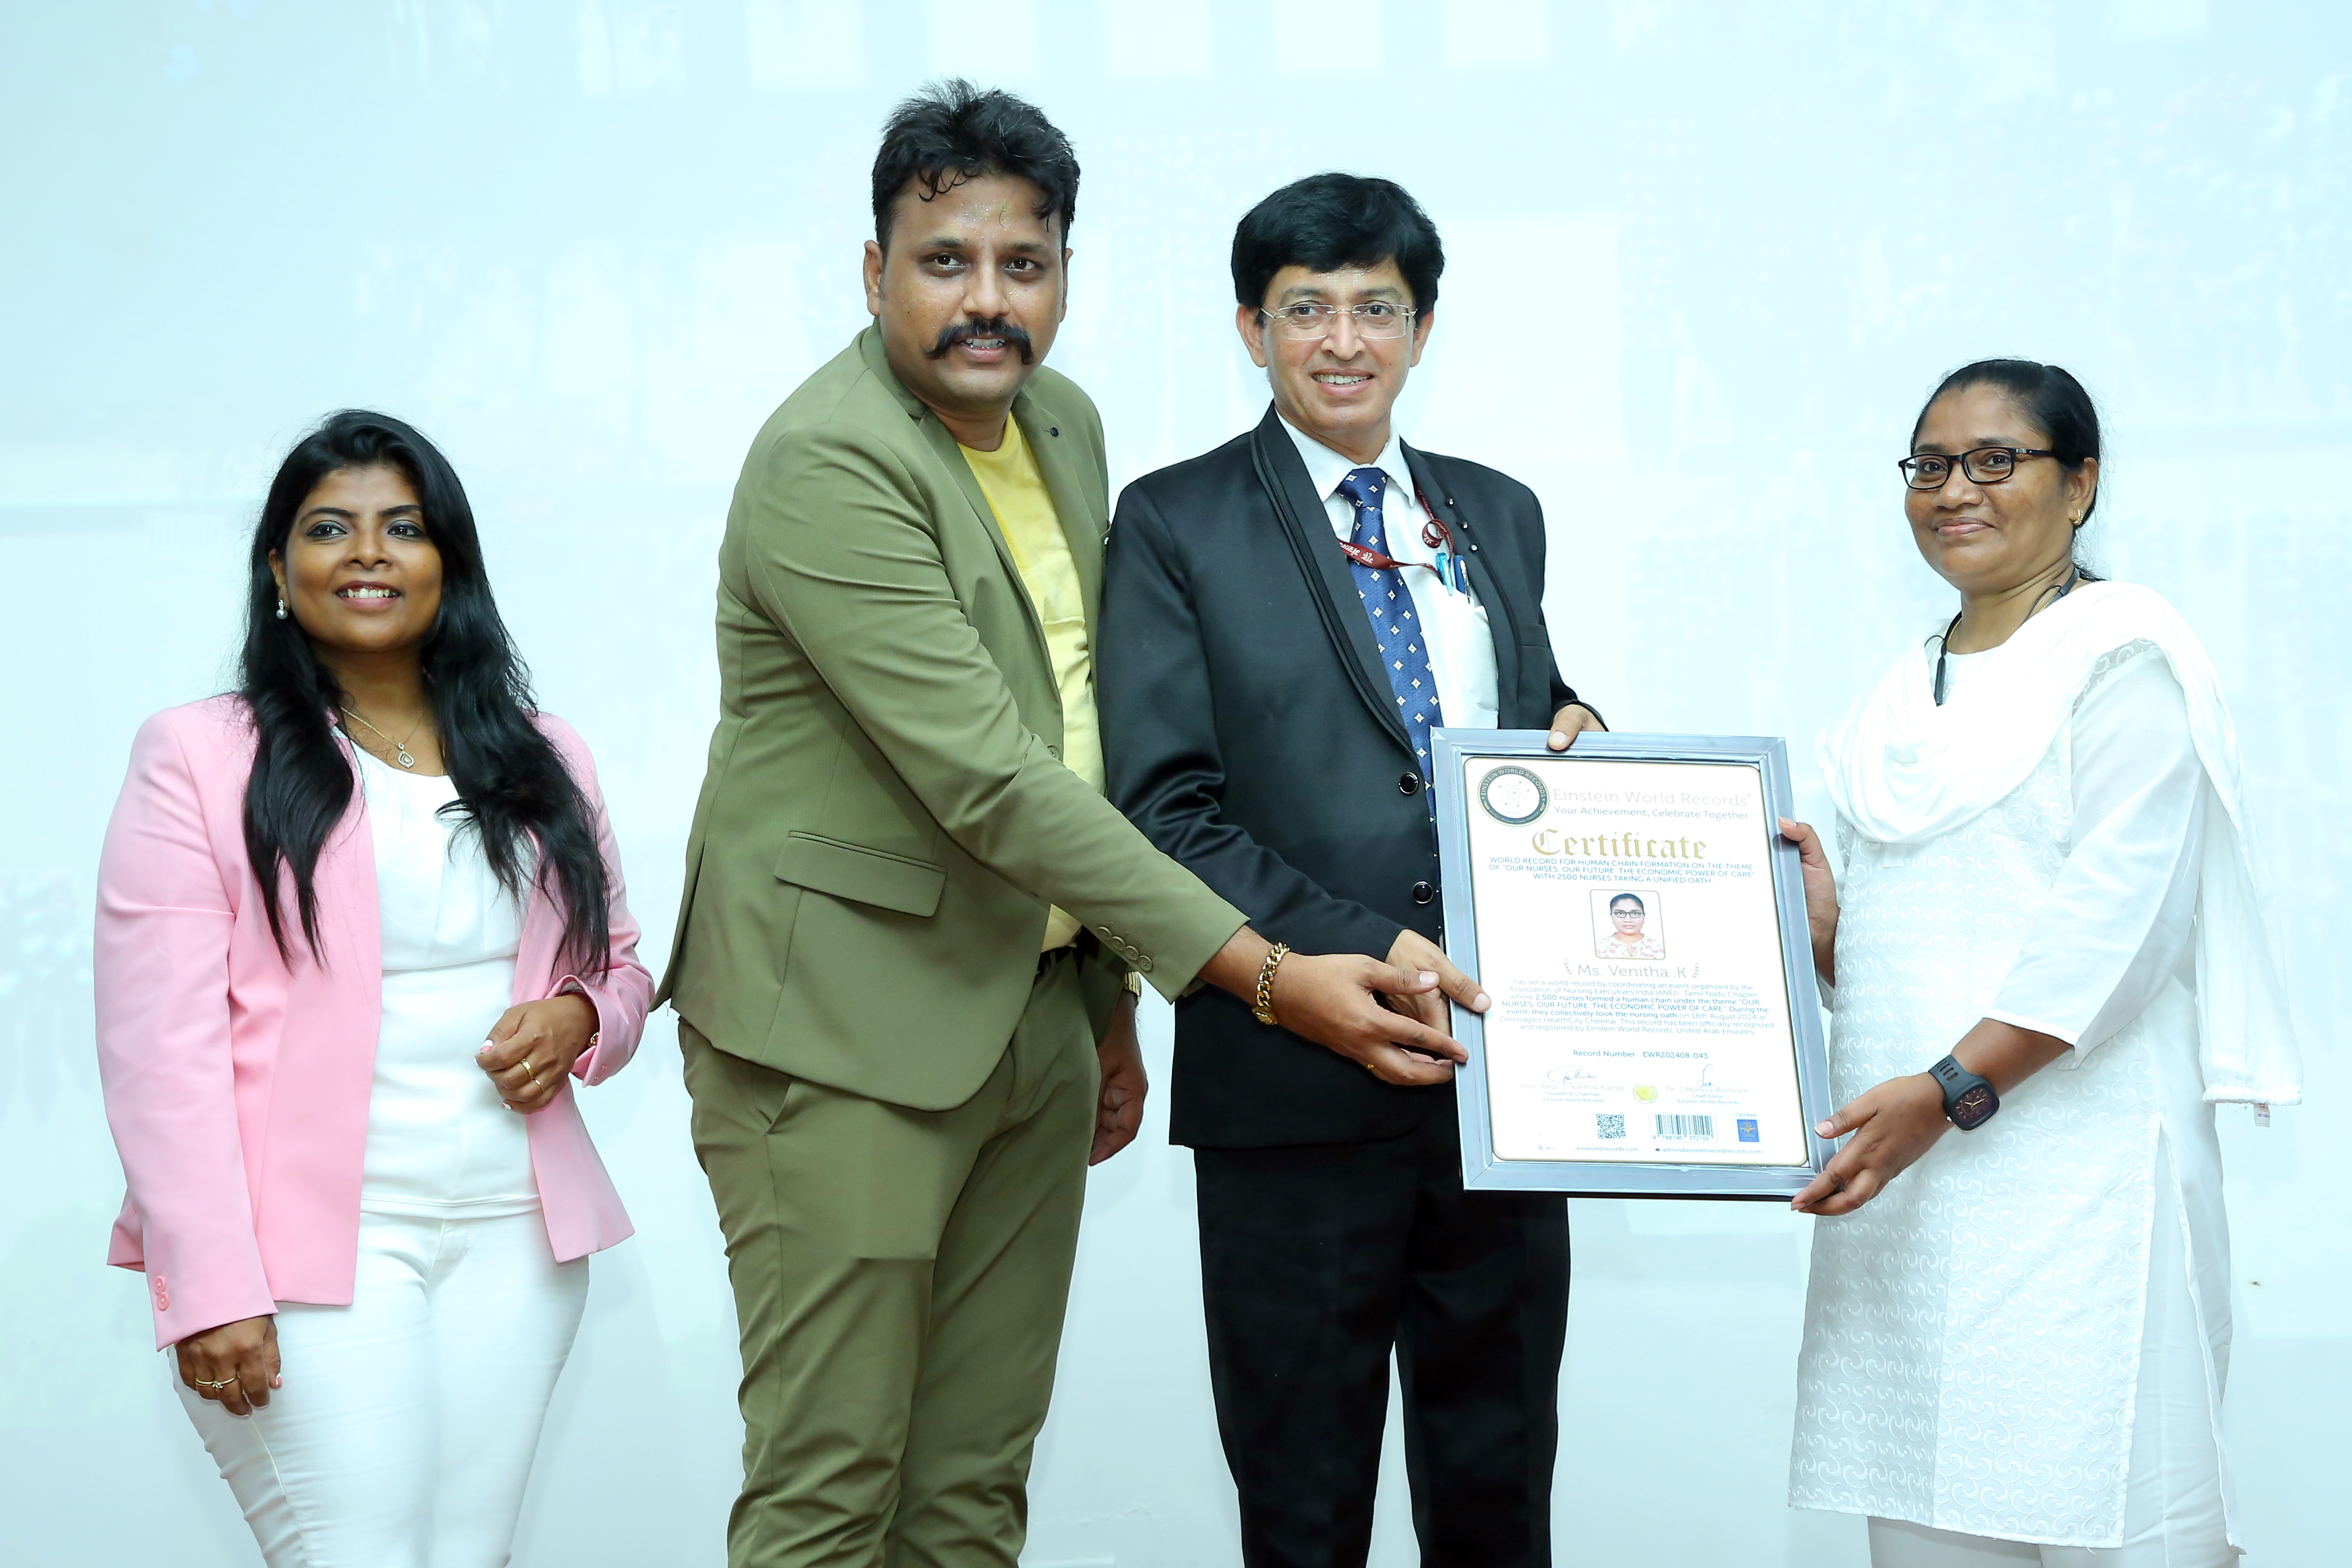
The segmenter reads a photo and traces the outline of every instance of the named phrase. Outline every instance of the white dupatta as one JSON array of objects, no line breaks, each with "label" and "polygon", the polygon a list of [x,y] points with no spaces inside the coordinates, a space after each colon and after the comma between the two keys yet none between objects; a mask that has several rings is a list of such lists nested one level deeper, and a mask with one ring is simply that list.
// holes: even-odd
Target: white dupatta
[{"label": "white dupatta", "polygon": [[2231,720],[2212,666],[2191,630],[2164,597],[2143,585],[2085,582],[2019,628],[1998,664],[1972,675],[1968,702],[1937,707],[1931,691],[1933,661],[1924,642],[1911,646],[1822,742],[1821,759],[1832,801],[1857,832],[1885,844],[1918,843],[1951,831],[2000,802],[2027,780],[2057,737],[2101,657],[2137,642],[2150,643],[2166,658],[2185,695],[2193,743],[2223,812],[2209,824],[2201,851],[2195,937],[2200,1061],[2207,1101],[2294,1104],[2301,1099],[2300,1065],[2288,1004],[2266,931],[2261,879],[2245,810],[2242,769]]}]

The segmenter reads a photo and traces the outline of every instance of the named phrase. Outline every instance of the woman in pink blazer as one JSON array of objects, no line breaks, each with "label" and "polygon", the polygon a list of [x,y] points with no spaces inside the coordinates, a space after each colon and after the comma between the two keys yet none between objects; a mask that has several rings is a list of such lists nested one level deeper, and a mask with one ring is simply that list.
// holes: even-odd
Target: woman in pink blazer
[{"label": "woman in pink blazer", "polygon": [[98,1042],[110,1120],[129,1182],[110,1261],[145,1274],[160,1344],[174,1346],[183,1397],[274,1568],[322,1563],[452,1568],[504,1563],[545,1411],[585,1302],[587,1258],[632,1230],[572,1096],[625,1066],[638,1041],[651,991],[587,748],[562,721],[537,711],[492,599],[468,502],[446,460],[408,426],[377,414],[335,415],[294,448],[273,482],[254,538],[239,691],[158,714],[141,728],[101,859],[95,956]]}]

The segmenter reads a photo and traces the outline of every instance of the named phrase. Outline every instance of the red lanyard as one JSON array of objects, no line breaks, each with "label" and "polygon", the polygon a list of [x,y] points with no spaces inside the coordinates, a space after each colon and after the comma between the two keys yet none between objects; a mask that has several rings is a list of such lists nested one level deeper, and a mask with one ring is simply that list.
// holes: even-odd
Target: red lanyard
[{"label": "red lanyard", "polygon": [[1402,570],[1409,566],[1429,570],[1444,583],[1466,592],[1466,583],[1457,581],[1462,575],[1459,552],[1454,549],[1450,529],[1429,504],[1425,495],[1416,485],[1416,499],[1428,520],[1420,531],[1424,544],[1438,553],[1443,565],[1423,562],[1403,562],[1350,541],[1340,541],[1340,549],[1353,563],[1373,570]]}]

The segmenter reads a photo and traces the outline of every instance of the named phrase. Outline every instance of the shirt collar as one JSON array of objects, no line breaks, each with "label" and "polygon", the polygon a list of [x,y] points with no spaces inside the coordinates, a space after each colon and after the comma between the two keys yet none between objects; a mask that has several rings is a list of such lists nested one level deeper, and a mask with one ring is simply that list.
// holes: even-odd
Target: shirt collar
[{"label": "shirt collar", "polygon": [[[1360,465],[1297,428],[1285,417],[1280,422],[1297,447],[1318,497],[1328,500],[1345,477]],[[1414,493],[1413,481],[1402,451],[1402,437],[1392,423],[1390,437],[1374,466],[1387,474],[1391,489],[1401,489],[1408,498]]]}]

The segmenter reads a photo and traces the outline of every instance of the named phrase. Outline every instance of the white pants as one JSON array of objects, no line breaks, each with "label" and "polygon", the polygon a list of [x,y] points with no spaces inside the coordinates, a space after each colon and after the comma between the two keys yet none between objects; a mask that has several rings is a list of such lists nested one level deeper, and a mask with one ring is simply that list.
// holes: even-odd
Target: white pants
[{"label": "white pants", "polygon": [[545,1413],[580,1321],[588,1286],[587,1259],[556,1263],[539,1212],[497,1217],[448,1220],[362,1214],[354,1299],[348,1308],[280,1302],[276,1315],[283,1384],[252,1417],[237,1417],[181,1385],[191,1417],[250,1523],[268,1568],[499,1568],[506,1563]]},{"label": "white pants", "polygon": [[2188,1283],[2188,1253],[2174,1207],[2161,1196],[2169,1190],[2168,1169],[2159,1161],[2158,1209],[2152,1234],[2148,1295],[2124,1514],[2123,1544],[2114,1548],[2038,1545],[1934,1529],[1907,1521],[1870,1518],[1868,1534],[1873,1568],[2227,1568],[2238,1555],[2226,1538],[2220,1461],[2205,1372],[2205,1351]]}]

